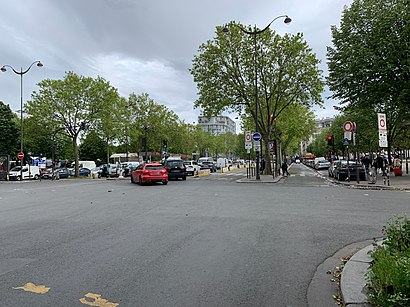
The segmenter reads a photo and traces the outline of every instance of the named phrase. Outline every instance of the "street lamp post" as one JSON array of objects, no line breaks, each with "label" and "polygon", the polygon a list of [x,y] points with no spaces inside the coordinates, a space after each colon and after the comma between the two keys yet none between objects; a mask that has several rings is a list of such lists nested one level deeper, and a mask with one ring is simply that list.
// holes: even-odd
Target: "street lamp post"
[{"label": "street lamp post", "polygon": [[[11,68],[14,73],[20,75],[20,152],[24,153],[23,152],[23,75],[27,73],[35,63],[38,67],[42,67],[44,65],[39,61],[34,61],[24,72],[22,66],[20,70],[20,71],[15,70],[12,66],[8,65],[3,65],[1,68],[2,73],[7,71],[6,67],[7,67]],[[20,175],[21,181],[23,178],[22,172],[23,166],[23,159],[21,159],[21,168]]]},{"label": "street lamp post", "polygon": [[[282,15],[273,19],[266,27],[261,30],[257,30],[256,24],[253,31],[249,31],[240,26],[236,24],[232,24],[239,28],[243,33],[253,36],[254,40],[254,65],[255,87],[254,99],[255,101],[255,132],[257,133],[259,132],[258,115],[258,85],[257,62],[257,35],[262,33],[266,31],[274,21],[280,18],[284,18],[284,23],[289,23],[293,20],[286,15]],[[260,154],[259,150],[255,150],[256,160],[256,180],[260,180]],[[228,28],[224,27],[222,32],[229,32]]]}]

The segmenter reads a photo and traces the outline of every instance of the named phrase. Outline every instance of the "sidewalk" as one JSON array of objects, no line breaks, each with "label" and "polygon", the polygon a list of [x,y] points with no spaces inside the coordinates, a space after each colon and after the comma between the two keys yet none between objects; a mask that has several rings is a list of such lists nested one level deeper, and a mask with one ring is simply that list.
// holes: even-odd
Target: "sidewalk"
[{"label": "sidewalk", "polygon": [[377,180],[375,184],[373,184],[368,181],[360,181],[358,184],[355,180],[347,181],[339,181],[333,178],[326,179],[334,183],[352,187],[353,188],[374,189],[381,190],[385,189],[392,190],[410,190],[410,174],[403,173],[402,176],[391,176],[387,177],[385,181],[382,175],[377,175]]},{"label": "sidewalk", "polygon": [[274,177],[271,175],[262,175],[261,173],[260,178],[260,180],[256,180],[256,177],[247,178],[236,180],[236,182],[241,183],[248,183],[261,184],[265,183],[268,184],[277,183],[284,176],[280,175]]}]

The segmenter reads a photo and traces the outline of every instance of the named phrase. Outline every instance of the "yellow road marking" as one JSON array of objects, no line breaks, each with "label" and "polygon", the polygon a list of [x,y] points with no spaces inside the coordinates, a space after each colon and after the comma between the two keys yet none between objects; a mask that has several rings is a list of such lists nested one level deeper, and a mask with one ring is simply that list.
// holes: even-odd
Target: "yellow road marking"
[{"label": "yellow road marking", "polygon": [[19,287],[13,287],[13,289],[21,289],[25,291],[30,292],[41,294],[47,293],[48,292],[50,288],[45,287],[45,285],[40,285],[36,286],[35,284],[29,282],[23,286]]},{"label": "yellow road marking", "polygon": [[[86,293],[84,298],[79,299],[81,303],[86,304],[84,305],[103,307],[115,307],[119,305],[118,303],[113,303],[108,301],[108,300],[101,298],[101,295],[97,294],[90,293]],[[89,301],[85,298],[89,298],[93,300],[94,301]]]}]

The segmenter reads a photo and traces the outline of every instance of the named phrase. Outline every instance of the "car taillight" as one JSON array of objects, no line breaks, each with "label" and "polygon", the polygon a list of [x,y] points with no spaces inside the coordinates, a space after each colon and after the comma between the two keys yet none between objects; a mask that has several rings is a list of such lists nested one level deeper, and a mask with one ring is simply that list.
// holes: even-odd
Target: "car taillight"
[{"label": "car taillight", "polygon": [[348,168],[340,168],[340,170],[348,170]]},{"label": "car taillight", "polygon": [[143,173],[145,175],[149,174],[149,171],[148,170],[144,170]]},{"label": "car taillight", "polygon": [[185,165],[181,167],[183,168],[181,169],[186,170],[186,166]]},{"label": "car taillight", "polygon": [[165,170],[170,170],[170,168],[171,167],[167,166],[166,165]]}]

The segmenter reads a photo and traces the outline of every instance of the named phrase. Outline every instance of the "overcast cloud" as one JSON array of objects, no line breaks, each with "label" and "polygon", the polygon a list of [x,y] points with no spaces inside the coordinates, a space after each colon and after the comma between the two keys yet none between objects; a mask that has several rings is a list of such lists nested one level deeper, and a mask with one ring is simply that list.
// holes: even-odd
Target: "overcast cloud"
[{"label": "overcast cloud", "polygon": [[[34,0],[1,0],[0,5],[1,16],[0,65],[9,64],[17,70],[26,69],[34,61],[41,60],[45,67],[33,67],[23,78],[23,100],[27,101],[33,91],[38,91],[37,83],[44,79],[61,79],[68,70],[84,76],[102,76],[118,89],[122,96],[127,97],[131,93],[146,93],[157,102],[165,105],[177,113],[179,117],[189,123],[196,122],[200,111],[192,107],[197,97],[197,88],[188,70],[200,44],[214,37],[215,27],[233,20],[246,25],[256,25],[261,29],[277,16],[287,14],[292,18],[292,23],[286,25],[279,20],[270,27],[281,34],[302,32],[306,40],[321,61],[321,68],[327,76],[326,57],[326,47],[331,45],[330,25],[340,25],[341,14],[345,5],[350,5],[352,0],[257,0],[251,1],[235,0]],[[20,77],[10,70],[0,74],[0,100],[9,105],[15,111],[20,109]],[[316,115],[320,118],[336,114],[332,106],[337,102],[326,99],[330,92],[324,92],[325,109],[316,109]]]}]

